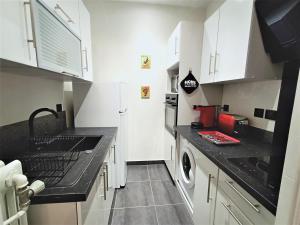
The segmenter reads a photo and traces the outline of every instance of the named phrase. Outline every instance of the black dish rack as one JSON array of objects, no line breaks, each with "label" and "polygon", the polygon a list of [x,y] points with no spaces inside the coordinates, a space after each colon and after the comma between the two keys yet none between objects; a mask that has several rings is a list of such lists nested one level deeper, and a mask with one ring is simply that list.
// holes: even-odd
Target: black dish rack
[{"label": "black dish rack", "polygon": [[58,136],[56,137],[36,137],[30,141],[30,152],[23,154],[18,157],[22,164],[24,174],[28,177],[29,180],[34,180],[39,179],[45,182],[46,187],[52,187],[57,185],[62,179],[78,159],[81,152],[76,148],[86,137],[70,136]]}]

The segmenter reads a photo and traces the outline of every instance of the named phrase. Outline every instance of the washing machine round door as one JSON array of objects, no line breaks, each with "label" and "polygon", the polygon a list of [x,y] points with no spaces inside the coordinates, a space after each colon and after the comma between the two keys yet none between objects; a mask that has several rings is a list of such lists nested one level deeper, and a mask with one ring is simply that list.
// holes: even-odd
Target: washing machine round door
[{"label": "washing machine round door", "polygon": [[182,180],[187,187],[190,188],[194,187],[195,181],[195,161],[192,153],[189,149],[188,147],[185,147],[183,151],[181,151],[180,160],[180,169]]}]

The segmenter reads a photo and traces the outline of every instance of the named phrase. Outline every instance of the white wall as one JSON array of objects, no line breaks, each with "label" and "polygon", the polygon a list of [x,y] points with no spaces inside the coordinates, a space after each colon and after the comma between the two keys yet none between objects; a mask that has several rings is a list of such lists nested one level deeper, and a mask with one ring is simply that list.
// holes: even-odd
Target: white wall
[{"label": "white wall", "polygon": [[[300,79],[298,79],[298,84],[296,93],[294,106],[290,129],[289,133],[289,137],[286,154],[284,167],[281,184],[279,199],[278,204],[276,221],[275,225],[286,225],[291,224],[295,225],[300,223],[298,220],[297,223],[293,223],[293,216],[298,216],[299,220],[299,211],[295,211],[297,192],[300,199],[300,196],[300,158],[300,128],[299,130],[300,120],[299,116],[300,114]],[[300,205],[299,204],[296,209],[300,209]],[[298,204],[300,203],[299,199]]]},{"label": "white wall", "polygon": [[273,132],[274,131],[275,121],[254,117],[254,108],[258,108],[269,109],[277,110],[281,81],[279,80],[275,80],[271,81],[264,81],[245,83],[228,84],[224,85],[223,91],[223,95],[222,104],[226,104],[230,105],[230,112],[238,114],[245,116],[249,118],[250,125],[259,128]]},{"label": "white wall", "polygon": [[[174,7],[168,6],[145,4],[112,2],[105,2],[98,0],[86,0],[85,2],[91,15],[92,31],[93,62],[94,66],[94,82],[126,81],[129,85],[129,151],[128,160],[148,160],[163,159],[164,104],[163,103],[166,90],[167,78],[166,68],[167,64],[167,40],[179,21],[183,20],[202,21],[205,12],[195,9]],[[152,70],[140,70],[140,58],[141,54],[149,54],[152,58]],[[140,89],[141,85],[151,85],[151,98],[148,100],[141,100],[140,95]]]},{"label": "white wall", "polygon": [[27,120],[32,112],[36,109],[43,107],[47,107],[51,108],[56,109],[56,104],[63,103],[63,82],[55,80],[47,79],[36,76],[32,76],[32,74],[22,75],[17,74],[10,72],[6,72],[0,71],[0,126],[6,125],[22,121]]}]

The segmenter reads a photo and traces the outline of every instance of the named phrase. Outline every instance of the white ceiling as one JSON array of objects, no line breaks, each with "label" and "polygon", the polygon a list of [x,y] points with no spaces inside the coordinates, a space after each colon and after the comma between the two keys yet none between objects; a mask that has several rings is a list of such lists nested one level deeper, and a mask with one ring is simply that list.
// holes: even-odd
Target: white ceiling
[{"label": "white ceiling", "polygon": [[208,5],[210,3],[220,1],[218,0],[112,0],[110,1],[127,2],[136,2],[152,4],[172,5],[174,6],[193,7],[195,8],[202,7],[206,8]]}]

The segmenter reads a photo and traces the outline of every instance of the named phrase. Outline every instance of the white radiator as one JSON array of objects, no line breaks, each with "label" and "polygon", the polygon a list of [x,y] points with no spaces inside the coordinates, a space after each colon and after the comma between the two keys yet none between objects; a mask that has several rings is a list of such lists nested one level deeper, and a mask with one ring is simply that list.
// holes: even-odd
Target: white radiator
[{"label": "white radiator", "polygon": [[7,225],[27,225],[27,217],[26,213],[30,203],[30,198],[41,191],[46,187],[42,181],[36,181],[29,187],[27,177],[23,175],[21,161],[16,160],[6,165],[0,160],[0,224]]}]

